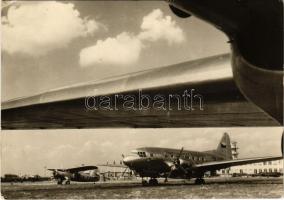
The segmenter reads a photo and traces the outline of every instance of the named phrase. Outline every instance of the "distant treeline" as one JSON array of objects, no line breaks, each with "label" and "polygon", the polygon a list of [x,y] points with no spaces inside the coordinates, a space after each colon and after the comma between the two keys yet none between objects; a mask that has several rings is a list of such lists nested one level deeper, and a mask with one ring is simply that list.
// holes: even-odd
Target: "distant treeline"
[{"label": "distant treeline", "polygon": [[13,174],[5,174],[4,177],[1,177],[1,182],[31,182],[42,181],[46,181],[52,179],[49,177],[42,177],[38,175],[32,176],[21,176],[21,177],[17,175]]}]

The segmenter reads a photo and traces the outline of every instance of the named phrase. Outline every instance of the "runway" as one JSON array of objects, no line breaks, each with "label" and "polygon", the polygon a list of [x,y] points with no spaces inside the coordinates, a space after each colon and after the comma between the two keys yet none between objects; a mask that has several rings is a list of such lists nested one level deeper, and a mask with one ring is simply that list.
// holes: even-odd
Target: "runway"
[{"label": "runway", "polygon": [[194,185],[193,180],[189,181],[179,180],[172,180],[167,183],[163,183],[160,179],[160,185],[143,187],[139,180],[131,181],[121,181],[90,183],[80,183],[72,182],[71,185],[57,185],[53,182],[31,183],[15,183],[12,185],[7,183],[1,184],[1,192],[5,199],[77,199],[101,199],[106,198],[110,199],[117,198],[123,199],[136,198],[213,198],[279,198],[284,196],[283,187],[283,177],[275,178],[260,177],[249,178],[243,177],[245,178],[206,178],[206,185]]}]

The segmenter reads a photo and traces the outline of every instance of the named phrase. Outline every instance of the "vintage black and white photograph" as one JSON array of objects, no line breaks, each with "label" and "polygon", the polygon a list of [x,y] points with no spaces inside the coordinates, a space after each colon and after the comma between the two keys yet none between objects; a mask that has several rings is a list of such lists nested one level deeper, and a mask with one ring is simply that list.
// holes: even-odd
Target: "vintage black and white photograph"
[{"label": "vintage black and white photograph", "polygon": [[158,199],[171,198],[175,199],[208,198],[279,198],[284,196],[283,183],[283,2],[278,0],[167,0],[163,1],[145,0],[55,0],[1,0],[1,197],[8,199]]},{"label": "vintage black and white photograph", "polygon": [[40,130],[29,132],[25,130],[19,131],[7,131],[2,137],[2,194],[4,198],[13,199],[21,198],[26,199],[36,198],[45,199],[73,199],[77,198],[82,199],[105,198],[110,199],[117,198],[121,199],[136,198],[153,198],[157,199],[168,198],[280,198],[283,194],[283,158],[281,152],[280,144],[283,128],[276,128],[218,128],[136,129],[58,130],[49,130],[44,132]]},{"label": "vintage black and white photograph", "polygon": [[277,0],[269,1],[222,1],[213,4],[210,0],[200,4],[195,2],[179,1],[168,2],[158,1],[3,1],[2,20],[2,129],[43,129],[129,127],[133,128],[188,127],[268,126],[283,126],[282,10],[282,2]]}]

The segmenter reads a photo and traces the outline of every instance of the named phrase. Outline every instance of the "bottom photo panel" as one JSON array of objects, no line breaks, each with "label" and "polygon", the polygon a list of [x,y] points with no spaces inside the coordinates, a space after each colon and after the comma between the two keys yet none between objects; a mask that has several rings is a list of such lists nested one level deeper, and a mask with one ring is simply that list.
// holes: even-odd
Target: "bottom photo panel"
[{"label": "bottom photo panel", "polygon": [[99,129],[55,130],[42,130],[2,131],[1,136],[1,192],[2,198],[9,199],[142,199],[156,199],[225,198],[280,198],[284,196],[283,183],[283,127],[259,127],[257,128],[180,128],[158,129]]}]

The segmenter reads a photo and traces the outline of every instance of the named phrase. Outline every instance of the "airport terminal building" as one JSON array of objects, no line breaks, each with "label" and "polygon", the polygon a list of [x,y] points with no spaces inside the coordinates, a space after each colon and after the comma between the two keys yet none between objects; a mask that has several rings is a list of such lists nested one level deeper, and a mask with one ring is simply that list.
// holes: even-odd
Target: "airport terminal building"
[{"label": "airport terminal building", "polygon": [[[231,167],[226,169],[220,170],[217,171],[217,174],[220,175],[232,175],[236,174],[245,175],[258,175],[263,174],[261,175],[270,174],[275,174],[280,173],[278,174],[283,174],[283,158],[282,160],[270,161],[257,163],[244,165],[236,166]],[[238,151],[237,142],[232,142],[231,145],[233,159],[237,159],[239,154]]]}]

